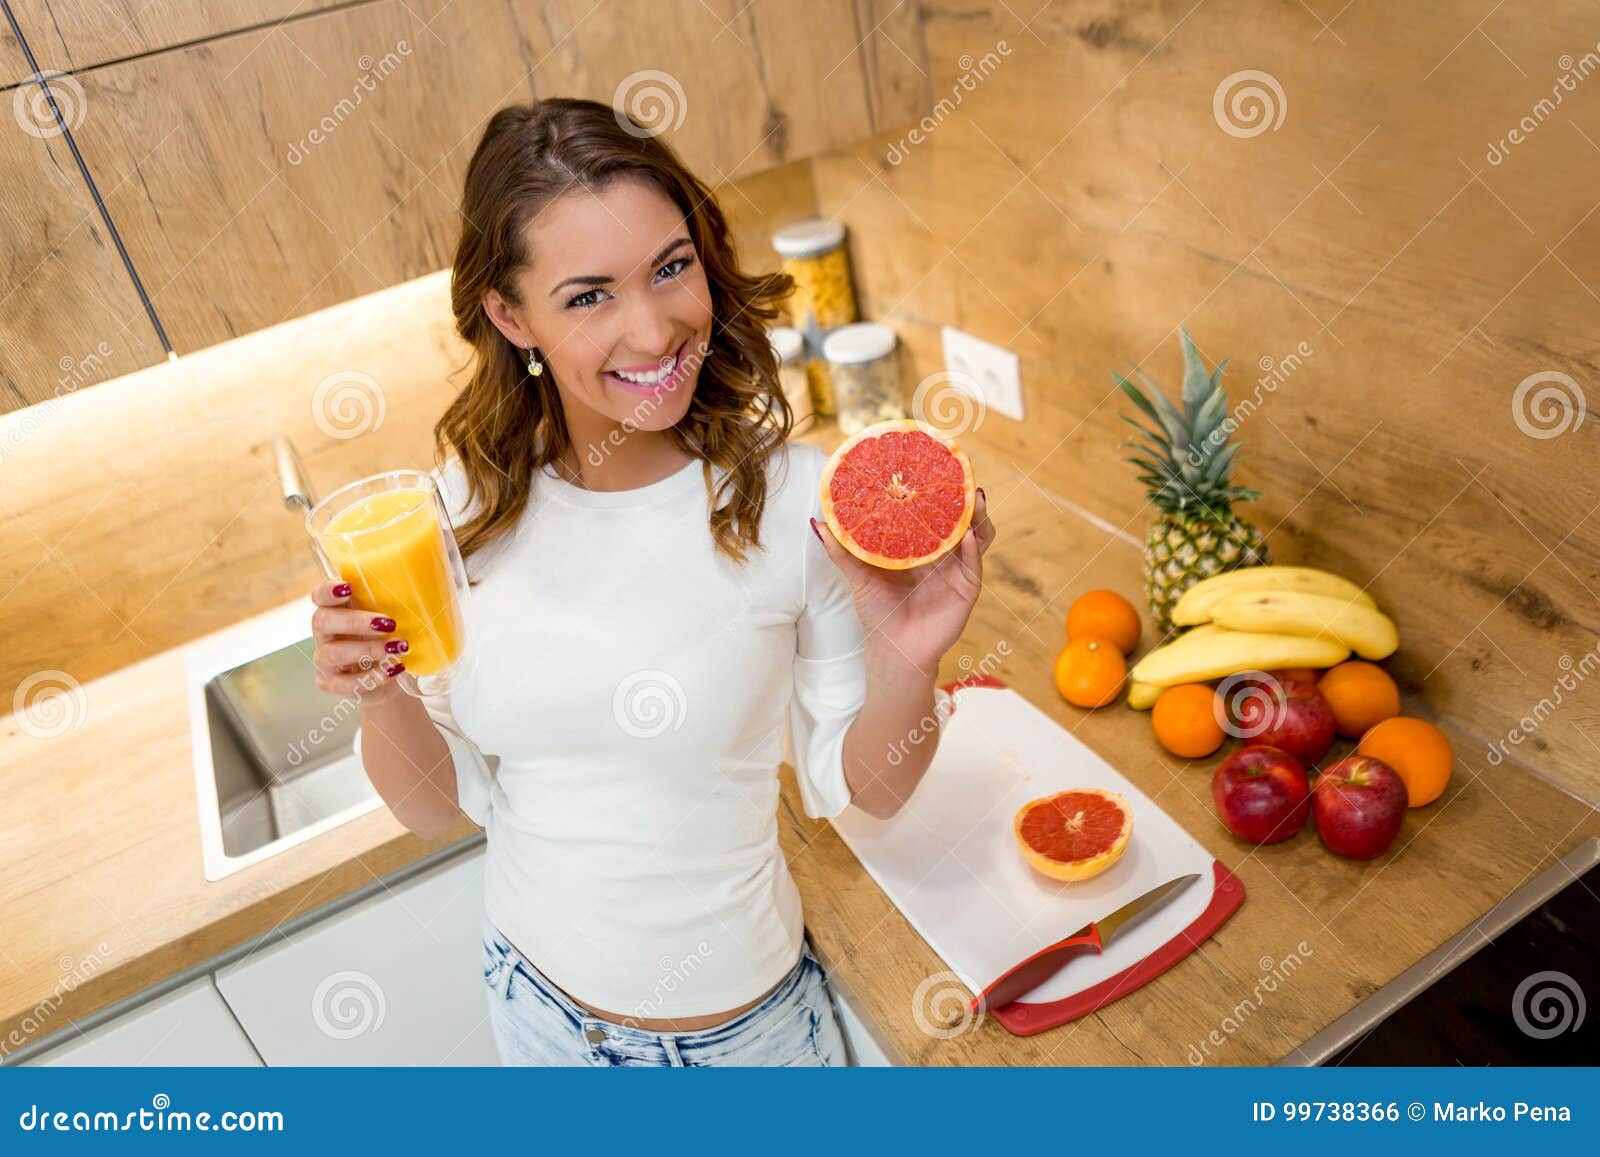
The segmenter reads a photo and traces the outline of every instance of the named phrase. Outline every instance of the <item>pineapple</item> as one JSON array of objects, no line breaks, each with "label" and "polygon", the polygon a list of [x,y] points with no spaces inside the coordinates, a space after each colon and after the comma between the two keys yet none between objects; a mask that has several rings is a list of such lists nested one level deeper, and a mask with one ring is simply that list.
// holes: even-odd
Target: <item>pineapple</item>
[{"label": "pineapple", "polygon": [[1163,636],[1171,632],[1170,612],[1181,594],[1197,581],[1227,571],[1271,562],[1265,539],[1255,526],[1232,513],[1233,503],[1261,498],[1260,492],[1231,484],[1230,473],[1239,444],[1227,442],[1231,427],[1227,396],[1219,383],[1227,358],[1209,375],[1193,340],[1179,327],[1185,362],[1180,412],[1147,377],[1135,369],[1149,396],[1121,374],[1113,375],[1119,387],[1152,422],[1153,427],[1121,414],[1140,434],[1126,443],[1139,453],[1126,459],[1138,467],[1158,515],[1148,531],[1143,568],[1151,611]]}]

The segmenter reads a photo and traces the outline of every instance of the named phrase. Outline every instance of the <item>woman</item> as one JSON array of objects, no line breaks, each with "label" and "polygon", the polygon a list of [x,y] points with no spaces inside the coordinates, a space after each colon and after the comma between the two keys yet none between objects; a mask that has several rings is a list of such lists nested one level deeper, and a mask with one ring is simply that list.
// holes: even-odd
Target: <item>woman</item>
[{"label": "woman", "polygon": [[793,281],[739,272],[719,206],[667,146],[601,103],[554,99],[502,110],[490,122],[467,171],[452,289],[455,326],[475,353],[469,381],[436,426],[440,484],[471,579],[469,668],[449,695],[415,700],[393,683],[405,660],[404,623],[351,606],[347,584],[318,586],[314,622],[319,687],[361,700],[364,767],[394,815],[424,839],[442,836],[461,810],[487,829],[485,965],[494,1035],[505,1063],[547,1065],[838,1065],[846,1059],[822,972],[806,943],[798,894],[777,842],[778,762],[791,761],[808,815],[829,817],[852,805],[888,818],[914,790],[937,744],[905,740],[936,717],[936,665],[962,631],[981,587],[981,554],[995,534],[980,493],[973,531],[940,562],[911,572],[884,572],[857,562],[818,519],[821,451],[787,439],[792,422],[765,329]]}]

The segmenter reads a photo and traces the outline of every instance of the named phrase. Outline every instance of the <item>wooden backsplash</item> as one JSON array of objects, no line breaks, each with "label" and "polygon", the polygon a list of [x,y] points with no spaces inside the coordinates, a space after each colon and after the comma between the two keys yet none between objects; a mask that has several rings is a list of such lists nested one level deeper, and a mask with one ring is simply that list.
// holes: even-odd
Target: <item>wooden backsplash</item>
[{"label": "wooden backsplash", "polygon": [[[951,324],[1020,353],[1027,414],[1024,424],[990,413],[967,440],[1040,485],[1142,540],[1151,513],[1118,445],[1126,433],[1109,371],[1135,363],[1168,387],[1180,379],[1176,326],[1185,325],[1212,361],[1228,355],[1230,398],[1261,403],[1242,423],[1243,480],[1267,495],[1241,511],[1267,531],[1279,560],[1323,566],[1367,583],[1402,625],[1402,649],[1389,666],[1429,710],[1450,714],[1484,746],[1459,752],[1464,769],[1493,772],[1489,748],[1530,715],[1535,725],[1508,754],[1592,801],[1600,799],[1600,686],[1559,687],[1599,670],[1600,529],[1596,418],[1574,423],[1583,391],[1600,407],[1595,357],[1600,280],[1600,12],[1576,0],[1494,9],[1442,2],[1056,0],[1049,5],[946,0],[924,5],[935,101],[951,102],[920,143],[887,138],[815,162],[821,209],[848,222],[865,313],[895,325],[908,348],[912,380],[940,371],[939,325]],[[1226,121],[1241,70],[1265,72],[1283,93],[1257,82],[1283,116],[1275,129]],[[1488,152],[1528,115],[1543,121],[1497,161]],[[1532,402],[1542,385],[1564,390],[1569,401],[1541,415]],[[1079,588],[1044,593],[1061,616]],[[1518,385],[1536,374],[1566,374],[1534,385],[1518,404]],[[1555,88],[1563,99],[1553,111],[1535,109]]]}]

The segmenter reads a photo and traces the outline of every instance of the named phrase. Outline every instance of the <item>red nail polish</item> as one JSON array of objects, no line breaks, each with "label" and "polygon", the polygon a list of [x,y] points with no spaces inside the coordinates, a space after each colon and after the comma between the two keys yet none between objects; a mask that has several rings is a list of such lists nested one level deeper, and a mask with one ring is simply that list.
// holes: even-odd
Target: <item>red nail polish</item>
[{"label": "red nail polish", "polygon": [[353,592],[353,587],[348,583],[340,583],[333,588],[333,597],[342,598],[350,596]]},{"label": "red nail polish", "polygon": [[398,663],[386,670],[386,675],[392,678],[405,670],[404,663]]},{"label": "red nail polish", "polygon": [[808,520],[814,533],[820,542],[823,541],[817,522],[814,518],[808,518]]},{"label": "red nail polish", "polygon": [[982,487],[977,487],[977,493],[980,498],[986,499],[985,493]]},{"label": "red nail polish", "polygon": [[381,616],[373,618],[371,622],[372,629],[381,632],[393,632],[396,628],[396,623],[392,618]]},{"label": "red nail polish", "polygon": [[403,640],[392,640],[385,643],[385,652],[392,654],[396,654],[405,652],[409,650],[409,643]]}]

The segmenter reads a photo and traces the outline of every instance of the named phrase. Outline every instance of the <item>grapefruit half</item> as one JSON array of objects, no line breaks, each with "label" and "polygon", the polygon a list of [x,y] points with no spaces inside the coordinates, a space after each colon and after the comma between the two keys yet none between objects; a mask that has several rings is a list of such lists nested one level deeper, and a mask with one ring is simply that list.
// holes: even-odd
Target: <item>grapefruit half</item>
[{"label": "grapefruit half", "polygon": [[930,563],[957,546],[970,525],[975,505],[975,482],[970,460],[949,436],[936,427],[915,419],[897,419],[870,425],[841,444],[827,462],[820,480],[821,511],[834,536],[849,552],[866,563],[885,569],[904,570]]},{"label": "grapefruit half", "polygon": [[1124,853],[1131,838],[1133,819],[1131,809],[1123,796],[1098,788],[1077,788],[1033,800],[1019,809],[1014,819],[1014,836],[1025,858],[1036,870],[1059,881],[1086,880],[1110,868]]}]

